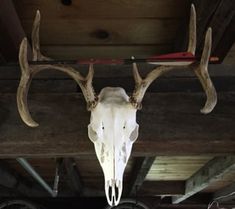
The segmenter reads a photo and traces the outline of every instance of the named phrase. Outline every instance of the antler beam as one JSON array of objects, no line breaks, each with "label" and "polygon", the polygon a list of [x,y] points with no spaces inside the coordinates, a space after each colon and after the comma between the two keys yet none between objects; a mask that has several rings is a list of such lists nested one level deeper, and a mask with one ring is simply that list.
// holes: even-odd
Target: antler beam
[{"label": "antler beam", "polygon": [[[77,71],[69,66],[44,64],[46,65],[29,65],[27,55],[27,40],[28,39],[24,38],[21,43],[20,47],[19,56],[19,61],[22,73],[20,83],[17,92],[17,103],[19,112],[22,119],[27,125],[32,127],[36,127],[39,125],[32,118],[29,111],[27,101],[27,97],[30,84],[34,75],[43,70],[48,69],[54,69],[66,73],[75,80],[80,87],[82,91],[86,101],[88,110],[92,109],[96,106],[97,102],[97,97],[95,93],[92,85],[92,81],[94,73],[93,67],[94,66],[90,65],[88,75],[84,77]],[[46,60],[50,60],[50,58],[43,56],[40,51],[39,38],[40,14],[38,10],[37,12],[33,26],[32,35],[33,61],[37,61]]]}]

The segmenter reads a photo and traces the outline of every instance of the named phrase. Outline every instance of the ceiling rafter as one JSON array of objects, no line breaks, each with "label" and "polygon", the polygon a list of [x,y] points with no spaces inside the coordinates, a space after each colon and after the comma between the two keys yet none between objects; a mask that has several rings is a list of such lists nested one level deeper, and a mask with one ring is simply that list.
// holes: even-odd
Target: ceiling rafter
[{"label": "ceiling rafter", "polygon": [[172,197],[172,201],[175,205],[183,201],[197,193],[201,191],[207,187],[212,183],[217,181],[222,178],[222,177],[233,169],[235,168],[235,157],[234,155],[232,156],[216,157],[210,161],[187,180],[185,186],[185,195]]},{"label": "ceiling rafter", "polygon": [[131,176],[132,176],[130,180],[130,185],[128,194],[131,196],[134,196],[142,186],[143,183],[145,179],[155,160],[155,157],[137,157],[134,164]]},{"label": "ceiling rafter", "polygon": [[78,170],[75,160],[72,158],[65,158],[64,157],[63,162],[65,168],[66,174],[66,180],[68,183],[70,188],[74,194],[79,195],[79,196],[83,194],[83,184],[80,173]]}]

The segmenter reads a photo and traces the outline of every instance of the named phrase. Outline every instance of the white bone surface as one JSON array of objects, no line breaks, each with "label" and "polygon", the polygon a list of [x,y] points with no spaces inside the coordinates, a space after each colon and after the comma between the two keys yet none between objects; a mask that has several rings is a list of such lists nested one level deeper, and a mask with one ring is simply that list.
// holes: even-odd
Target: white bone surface
[{"label": "white bone surface", "polygon": [[129,98],[124,89],[117,87],[112,88],[110,87],[106,87],[100,92],[99,99],[97,106],[91,111],[91,116],[90,123],[88,127],[88,134],[90,139],[94,144],[97,157],[104,173],[105,187],[105,191],[108,203],[111,205],[117,205],[121,199],[123,177],[124,171],[131,153],[132,146],[138,136],[138,125],[136,122],[136,109],[129,103]]}]

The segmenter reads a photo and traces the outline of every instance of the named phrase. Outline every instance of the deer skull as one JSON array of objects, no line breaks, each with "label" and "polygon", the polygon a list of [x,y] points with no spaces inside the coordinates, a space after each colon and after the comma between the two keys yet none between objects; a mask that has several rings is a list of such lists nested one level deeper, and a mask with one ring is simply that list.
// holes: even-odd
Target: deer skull
[{"label": "deer skull", "polygon": [[136,110],[129,102],[129,98],[124,89],[120,88],[114,88],[106,87],[101,92],[99,96],[99,101],[96,107],[91,112],[91,116],[90,123],[88,127],[88,135],[91,141],[94,143],[96,155],[103,170],[105,181],[105,191],[109,205],[117,205],[121,198],[122,188],[123,174],[127,163],[131,153],[132,146],[138,136],[138,125],[136,122]]},{"label": "deer skull", "polygon": [[[129,98],[124,89],[117,87],[118,88],[105,87],[97,97],[93,89],[92,82],[94,71],[91,63],[87,77],[82,77],[78,71],[69,66],[52,64],[29,65],[27,58],[27,38],[23,39],[20,47],[19,56],[19,61],[22,73],[20,83],[17,92],[17,103],[19,112],[22,119],[28,126],[35,127],[39,125],[32,119],[27,106],[27,96],[30,83],[34,75],[39,72],[46,69],[55,69],[66,73],[74,79],[80,87],[87,103],[87,107],[91,114],[90,123],[88,126],[88,135],[90,139],[94,144],[96,155],[103,170],[105,181],[105,192],[109,205],[117,205],[121,199],[123,175],[125,168],[131,153],[132,146],[138,136],[138,125],[136,122],[136,111],[141,108],[141,103],[145,93],[151,83],[165,72],[178,69],[185,69],[194,71],[200,82],[207,96],[207,100],[205,105],[201,112],[206,114],[212,111],[216,104],[217,100],[216,92],[207,70],[211,47],[211,39],[212,32],[210,28],[207,31],[201,61],[188,64],[175,65],[170,63],[166,66],[160,66],[156,68],[147,75],[145,79],[141,78],[136,65],[133,59],[133,74],[135,82],[135,90]],[[42,55],[40,51],[39,36],[40,14],[38,10],[34,23],[32,35],[33,61],[39,61],[48,60],[50,59]],[[194,54],[196,47],[196,15],[194,6],[192,4],[191,11],[188,52]]]}]

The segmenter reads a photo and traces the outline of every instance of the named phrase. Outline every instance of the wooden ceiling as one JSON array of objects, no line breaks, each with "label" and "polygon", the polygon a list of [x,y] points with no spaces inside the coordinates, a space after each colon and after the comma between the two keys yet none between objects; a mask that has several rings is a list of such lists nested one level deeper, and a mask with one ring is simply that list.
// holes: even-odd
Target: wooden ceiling
[{"label": "wooden ceiling", "polygon": [[[187,44],[187,33],[191,0],[134,0],[114,0],[110,1],[100,0],[72,0],[70,5],[65,5],[59,0],[48,1],[44,0],[2,0],[0,10],[0,174],[0,197],[50,197],[19,164],[14,158],[25,156],[38,173],[51,185],[53,184],[57,159],[63,160],[59,189],[59,197],[104,197],[104,182],[102,172],[94,153],[94,148],[87,136],[87,125],[89,121],[89,113],[86,109],[84,100],[76,83],[63,74],[55,72],[46,72],[37,76],[32,84],[29,97],[29,104],[35,118],[41,125],[35,129],[27,128],[20,119],[16,106],[15,95],[20,75],[20,70],[16,62],[20,40],[26,35],[30,41],[31,29],[36,10],[39,9],[42,17],[40,30],[42,50],[44,54],[56,59],[101,58],[113,58],[146,57],[157,54],[184,51]],[[207,204],[216,197],[228,194],[235,189],[235,83],[235,15],[235,5],[233,0],[194,0],[198,16],[197,21],[198,34],[197,55],[201,52],[205,29],[210,25],[213,29],[213,44],[212,55],[220,57],[220,64],[209,66],[209,70],[218,93],[218,105],[210,115],[201,115],[199,111],[205,99],[198,81],[191,72],[178,72],[167,75],[152,84],[143,102],[143,110],[138,112],[137,120],[140,125],[140,136],[133,148],[132,156],[125,171],[123,197],[152,197],[146,202],[157,203],[151,208],[166,208],[174,208],[173,203],[180,203],[177,208],[207,208]],[[95,66],[94,88],[98,93],[104,86],[121,86],[129,92],[133,90],[134,83],[131,73],[131,65],[117,66]],[[140,64],[140,71],[143,75],[154,68],[150,64]],[[233,195],[225,201],[227,208],[233,208],[235,204]],[[87,72],[87,66],[74,66],[83,73]]]}]

